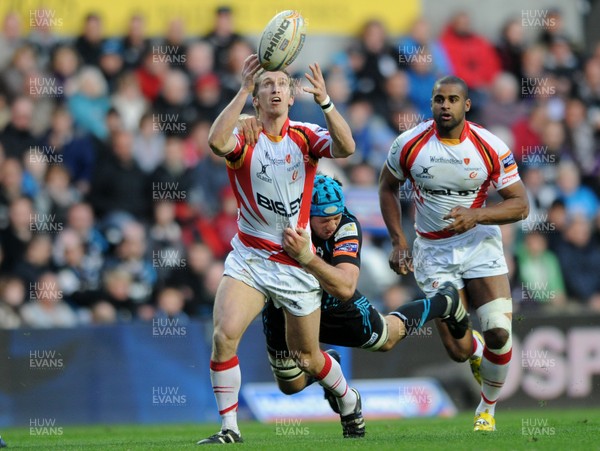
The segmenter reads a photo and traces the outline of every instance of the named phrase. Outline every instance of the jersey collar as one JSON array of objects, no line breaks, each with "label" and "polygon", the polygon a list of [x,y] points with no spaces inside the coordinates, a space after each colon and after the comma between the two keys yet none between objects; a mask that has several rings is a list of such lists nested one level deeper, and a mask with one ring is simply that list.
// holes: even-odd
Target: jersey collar
[{"label": "jersey collar", "polygon": [[282,140],[287,134],[289,127],[289,116],[284,123],[280,133],[280,135],[272,135],[263,131],[263,132],[271,142],[278,142]]},{"label": "jersey collar", "polygon": [[[445,138],[443,138],[439,135],[435,121],[434,120],[433,125],[435,132],[436,138],[440,141],[455,145],[461,143],[466,139],[467,139],[470,129],[469,124],[469,122],[465,120],[463,129],[458,140],[453,140]],[[457,141],[459,142],[454,142]]]}]

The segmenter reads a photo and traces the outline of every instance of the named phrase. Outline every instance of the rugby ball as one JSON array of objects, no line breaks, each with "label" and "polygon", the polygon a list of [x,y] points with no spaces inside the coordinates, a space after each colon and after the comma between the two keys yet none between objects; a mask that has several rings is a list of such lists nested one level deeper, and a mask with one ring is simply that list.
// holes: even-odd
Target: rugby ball
[{"label": "rugby ball", "polygon": [[298,11],[291,10],[287,10],[279,13],[271,19],[262,33],[260,40],[258,52],[259,60],[262,67],[268,71],[274,71],[283,70],[293,62],[300,52],[304,44],[306,33],[306,21]]}]

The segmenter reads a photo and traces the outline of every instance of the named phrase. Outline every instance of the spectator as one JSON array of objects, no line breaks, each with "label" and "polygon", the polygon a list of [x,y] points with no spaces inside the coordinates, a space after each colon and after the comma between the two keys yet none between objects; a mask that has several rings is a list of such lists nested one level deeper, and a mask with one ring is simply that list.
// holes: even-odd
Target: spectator
[{"label": "spectator", "polygon": [[153,111],[158,119],[159,123],[159,129],[167,136],[186,136],[188,132],[188,128],[194,120],[196,115],[194,108],[191,101],[191,93],[188,79],[182,71],[178,70],[170,70],[166,75],[161,93],[153,104]]},{"label": "spectator", "polygon": [[9,63],[13,56],[13,55],[17,48],[21,47],[24,41],[22,34],[21,20],[19,16],[16,12],[9,12],[5,15],[2,27],[2,31],[0,34],[0,71],[4,70]]},{"label": "spectator", "polygon": [[82,133],[90,133],[99,139],[104,139],[108,137],[108,130],[105,123],[105,119],[110,107],[110,102],[107,85],[102,74],[97,68],[87,66],[83,68],[78,75],[74,92],[67,100],[69,110],[74,120],[75,125]]},{"label": "spectator", "polygon": [[64,328],[76,326],[78,321],[75,313],[63,299],[63,295],[59,288],[58,282],[54,273],[46,272],[39,277],[32,292],[34,297],[27,302],[21,309],[21,314],[25,324],[30,327],[35,328],[49,328],[60,327]]},{"label": "spectator", "polygon": [[59,107],[54,110],[51,120],[51,127],[41,141],[46,161],[52,164],[62,163],[69,173],[70,181],[76,188],[81,195],[86,194],[89,190],[96,157],[96,151],[93,140],[88,134],[76,135],[72,117],[67,108]]},{"label": "spectator", "polygon": [[198,78],[195,84],[194,108],[195,108],[197,117],[205,118],[211,121],[214,121],[225,106],[220,85],[219,78],[214,74],[207,74]]},{"label": "spectator", "polygon": [[84,264],[86,273],[99,273],[104,264],[104,255],[108,250],[108,244],[106,240],[96,227],[93,212],[91,206],[86,203],[77,203],[70,208],[68,212],[66,226],[63,231],[56,237],[53,252],[53,260],[60,268],[68,264],[66,257],[67,252],[66,247],[71,245],[74,239],[70,237],[71,232],[75,233],[79,238],[83,247],[84,255]]},{"label": "spectator", "polygon": [[526,166],[537,162],[529,160],[528,155],[535,154],[537,150],[541,149],[542,143],[542,135],[548,121],[547,113],[544,105],[540,103],[534,105],[527,116],[516,121],[511,128],[514,139],[514,145],[512,149],[516,161]]},{"label": "spectator", "polygon": [[600,207],[600,203],[593,191],[589,188],[580,184],[580,175],[575,163],[568,161],[564,161],[559,164],[557,180],[558,197],[564,202],[568,216],[581,215],[589,221],[593,221],[598,213]]},{"label": "spectator", "polygon": [[34,218],[34,211],[32,201],[24,196],[11,201],[8,214],[9,222],[6,228],[0,230],[0,243],[2,246],[2,252],[3,258],[0,267],[1,273],[10,273],[24,257],[27,246],[33,237],[32,221]]},{"label": "spectator", "polygon": [[20,309],[24,302],[25,298],[25,286],[22,280],[14,276],[3,276],[0,280],[0,329],[15,329],[21,327],[23,322],[20,313]]},{"label": "spectator", "polygon": [[37,197],[37,208],[39,212],[52,217],[57,224],[66,224],[67,212],[70,207],[80,200],[80,194],[70,183],[69,171],[63,166],[54,164],[49,166],[45,178],[45,188]]},{"label": "spectator", "polygon": [[81,237],[73,230],[68,229],[61,234],[61,248],[64,252],[60,260],[64,262],[58,270],[57,276],[60,288],[70,302],[77,307],[88,307],[92,305],[94,301],[94,293],[100,289],[101,283],[101,273],[100,268],[89,255],[86,255],[84,243]]},{"label": "spectator", "polygon": [[485,38],[474,33],[472,29],[469,15],[465,12],[458,12],[450,21],[441,36],[440,41],[447,53],[456,76],[462,78],[467,84],[469,88],[477,92],[484,90],[491,84],[501,68],[499,59],[494,48]]},{"label": "spectator", "polygon": [[39,142],[32,132],[32,121],[34,105],[31,99],[24,97],[18,97],[11,103],[11,121],[0,133],[0,142],[5,152],[5,157],[15,157],[20,160],[27,151],[36,146]]},{"label": "spectator", "polygon": [[[219,196],[221,203],[221,209],[212,221],[215,229],[221,241],[221,246],[227,253],[232,250],[230,242],[238,231],[237,221],[238,209],[236,197],[231,187],[227,186],[220,191]],[[220,257],[225,255],[217,255]]]},{"label": "spectator", "polygon": [[[418,113],[412,106],[411,100],[409,99],[410,87],[409,77],[405,71],[397,71],[386,79],[384,87],[386,101],[382,107],[378,108],[378,111],[382,111],[390,129],[395,130],[404,131],[415,126],[420,122],[431,116],[430,111],[423,117],[419,118]],[[405,116],[402,118],[399,116],[409,109],[414,112],[414,117]],[[400,128],[400,122],[409,121],[413,125],[406,128]]]},{"label": "spectator", "polygon": [[357,81],[356,90],[357,94],[368,97],[369,101],[376,105],[381,103],[384,99],[383,87],[385,79],[393,74],[399,68],[399,64],[397,52],[389,45],[387,32],[382,22],[378,20],[369,20],[364,25],[360,37],[360,51],[364,54],[363,65],[356,72],[355,76]]},{"label": "spectator", "polygon": [[213,46],[206,41],[194,41],[187,48],[185,64],[185,71],[189,78],[190,83],[194,85],[200,77],[215,74],[214,55]]},{"label": "spectator", "polygon": [[80,59],[73,46],[61,45],[54,50],[51,56],[50,67],[50,73],[59,89],[60,95],[55,98],[60,104],[66,96],[70,96],[75,89],[76,77],[80,64]]},{"label": "spectator", "polygon": [[585,104],[579,99],[574,98],[569,100],[566,105],[565,116],[565,126],[568,154],[577,166],[578,169],[587,183],[593,184],[596,178],[600,173],[600,143],[595,136],[595,131],[592,125],[588,120]]},{"label": "spectator", "polygon": [[14,53],[9,67],[2,72],[1,78],[1,82],[9,100],[15,99],[17,97],[23,95],[29,95],[30,90],[28,85],[30,74],[37,74],[39,70],[35,48],[27,43],[18,48]]},{"label": "spectator", "polygon": [[121,118],[124,129],[136,133],[140,125],[140,121],[148,109],[149,104],[142,94],[137,78],[132,72],[125,72],[119,78],[117,84],[117,88],[111,99],[111,103]]},{"label": "spectator", "polygon": [[[238,90],[241,84],[241,75],[244,61],[249,56],[255,52],[252,46],[245,40],[238,40],[233,42],[229,50],[226,71],[220,74],[221,87],[226,97],[226,102],[229,102],[233,96]],[[250,101],[248,101],[249,110],[253,111]]]},{"label": "spectator", "polygon": [[479,120],[484,127],[502,126],[510,128],[520,120],[526,118],[527,108],[520,100],[519,83],[514,76],[506,72],[502,72],[497,75],[492,85],[490,98],[480,110],[480,115]]},{"label": "spectator", "polygon": [[103,313],[102,317],[106,319],[106,315],[112,320],[112,314],[107,307],[102,304],[108,303],[114,310],[117,322],[132,322],[137,316],[137,305],[130,297],[132,290],[132,275],[123,269],[115,268],[108,271],[104,272],[103,289],[98,299],[92,307],[92,317],[96,314]]},{"label": "spectator", "polygon": [[171,68],[181,67],[185,63],[187,48],[185,26],[184,21],[180,18],[176,18],[169,21],[165,37],[155,48],[161,54],[167,56],[166,60],[170,64]]},{"label": "spectator", "polygon": [[106,162],[97,168],[93,177],[89,199],[98,217],[102,218],[111,212],[123,211],[141,219],[148,217],[149,198],[146,188],[146,177],[133,158],[133,137],[130,132],[120,131],[114,135],[112,142],[112,155]]},{"label": "spectator", "polygon": [[46,8],[40,8],[32,11],[39,17],[35,17],[32,24],[30,19],[30,28],[33,24],[26,41],[35,48],[38,56],[38,63],[39,67],[47,67],[52,53],[56,47],[61,44],[62,40],[52,29],[50,17],[56,15],[56,11]]},{"label": "spectator", "polygon": [[103,38],[103,26],[101,17],[95,13],[90,13],[85,18],[83,33],[76,39],[74,44],[78,54],[82,59],[84,65],[94,66],[98,67],[102,50]]},{"label": "spectator", "polygon": [[565,37],[559,36],[554,36],[551,41],[545,64],[547,70],[551,73],[559,77],[564,77],[571,80],[575,74],[580,68],[580,62],[578,57],[573,50],[570,43]]},{"label": "spectator", "polygon": [[431,117],[431,89],[438,77],[434,71],[434,65],[427,59],[429,55],[424,55],[415,59],[409,64],[407,74],[410,88],[409,93],[409,99],[412,105],[417,111],[420,117],[425,118]]},{"label": "spectator", "polygon": [[142,58],[146,53],[151,51],[150,40],[146,37],[145,30],[145,17],[141,14],[133,14],[130,19],[125,37],[123,38],[122,43],[124,65],[126,69],[131,70],[136,68],[141,65]]},{"label": "spectator", "polygon": [[581,303],[585,306],[600,295],[600,278],[598,278],[598,268],[600,268],[600,247],[592,236],[592,225],[586,217],[576,213],[570,217],[562,240],[557,243],[556,253],[560,262],[568,295]]},{"label": "spectator", "polygon": [[412,25],[408,35],[401,37],[398,44],[399,54],[399,59],[401,65],[406,64],[409,66],[420,59],[424,59],[432,66],[430,70],[434,75],[436,79],[452,73],[452,68],[445,50],[442,46],[439,41],[432,39],[430,23],[424,18],[420,16]]},{"label": "spectator", "polygon": [[556,308],[564,307],[566,303],[565,288],[560,266],[557,257],[547,247],[547,242],[545,236],[536,230],[525,236],[524,244],[516,252],[519,271],[519,277],[522,283],[522,290],[523,294],[522,307],[546,307],[550,306]]},{"label": "spectator", "polygon": [[226,72],[229,59],[229,52],[235,42],[243,38],[234,32],[233,13],[230,7],[226,6],[217,7],[215,14],[214,29],[206,36],[206,40],[211,44],[214,50],[214,58],[215,68],[217,72]]},{"label": "spectator", "polygon": [[106,263],[105,268],[109,271],[116,269],[127,273],[130,277],[130,283],[128,297],[137,305],[147,304],[151,298],[152,291],[157,279],[156,271],[146,254],[147,250],[146,233],[142,224],[135,222],[130,222],[125,224],[122,231],[123,235],[122,241],[117,245],[115,257],[109,258]]},{"label": "spectator", "polygon": [[525,43],[522,20],[515,18],[511,18],[505,22],[502,28],[499,42],[496,48],[499,57],[502,70],[511,74],[518,80],[521,80],[523,76],[522,59],[525,47]]},{"label": "spectator", "polygon": [[42,274],[52,271],[53,269],[51,258],[52,254],[52,241],[49,235],[45,234],[35,234],[28,243],[26,249],[23,259],[14,266],[14,274],[20,278],[25,284],[25,286],[30,288],[34,286],[36,281],[40,278]]},{"label": "spectator", "polygon": [[186,168],[184,160],[184,147],[182,138],[172,136],[167,138],[165,148],[165,157],[161,164],[156,168],[149,178],[151,186],[151,195],[153,200],[170,200],[180,202],[186,201],[189,192],[194,182],[192,169]]},{"label": "spectator", "polygon": [[108,91],[110,94],[114,94],[116,90],[118,81],[123,72],[124,62],[122,53],[123,51],[120,40],[114,39],[107,39],[102,45],[99,61],[99,67],[107,83]]},{"label": "spectator", "polygon": [[104,300],[100,300],[93,305],[91,309],[90,322],[94,325],[109,325],[117,323],[118,319],[118,315],[117,311],[110,302]]},{"label": "spectator", "polygon": [[172,272],[166,283],[169,286],[176,287],[183,293],[185,300],[185,304],[184,311],[191,316],[196,316],[211,317],[215,293],[209,291],[206,285],[206,278],[209,270],[215,261],[212,251],[207,245],[196,241],[187,247],[186,260],[187,265],[185,270]]},{"label": "spectator", "polygon": [[589,109],[589,116],[596,132],[600,130],[600,57],[595,57],[590,59],[585,63],[583,75],[577,86],[577,91],[579,98],[581,98]]},{"label": "spectator", "polygon": [[142,64],[135,72],[141,91],[145,98],[151,103],[155,101],[163,87],[163,81],[166,75],[169,71],[169,66],[165,59],[159,58],[155,58],[156,54],[149,50],[142,58]]},{"label": "spectator", "polygon": [[5,208],[9,206],[13,201],[23,196],[33,197],[36,191],[27,189],[23,167],[21,163],[15,158],[7,158],[0,166],[0,205]]},{"label": "spectator", "polygon": [[182,325],[189,323],[189,317],[183,310],[185,303],[184,295],[181,291],[175,288],[164,288],[158,293],[156,302],[157,308],[153,319],[167,319],[170,321],[175,321],[175,324]]},{"label": "spectator", "polygon": [[148,235],[150,248],[152,253],[153,266],[157,269],[159,281],[163,281],[168,278],[170,273],[174,271],[181,270],[185,266],[184,249],[182,241],[182,233],[181,228],[175,219],[175,202],[170,200],[163,200],[154,203],[154,222],[151,224]]},{"label": "spectator", "polygon": [[133,155],[135,160],[145,174],[150,174],[163,162],[165,150],[165,136],[160,132],[157,118],[153,114],[146,112],[142,117],[133,142]]}]

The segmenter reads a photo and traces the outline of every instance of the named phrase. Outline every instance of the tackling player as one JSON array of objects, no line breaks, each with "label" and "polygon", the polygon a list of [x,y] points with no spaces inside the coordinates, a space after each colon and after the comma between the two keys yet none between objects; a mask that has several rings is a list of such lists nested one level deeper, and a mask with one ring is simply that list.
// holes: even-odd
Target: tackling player
[{"label": "tackling player", "polygon": [[[356,288],[358,282],[362,241],[361,227],[356,218],[346,209],[341,184],[330,177],[318,173],[315,179],[312,196],[310,224],[312,234],[310,238],[305,230],[298,230],[297,234],[284,241],[284,248],[288,254],[298,260],[306,270],[318,279],[322,287],[320,341],[329,344],[366,349],[370,351],[388,351],[404,338],[433,318],[440,318],[447,323],[455,338],[463,338],[469,326],[468,316],[460,300],[457,289],[449,283],[441,287],[432,298],[410,302],[384,317],[372,305]],[[297,393],[314,381],[299,369],[286,347],[285,338],[285,325],[282,311],[269,302],[263,313],[264,330],[271,367],[281,391],[287,394]],[[312,238],[317,256],[308,253]],[[326,396],[335,412],[337,407],[326,390]]]},{"label": "tackling player", "polygon": [[[482,328],[485,344],[468,333],[462,340],[453,339],[445,323],[435,320],[448,354],[456,361],[465,361],[471,357],[481,378],[481,401],[477,408],[474,423],[474,431],[495,431],[495,406],[508,372],[512,348],[511,330],[512,306],[507,267],[503,253],[499,224],[512,223],[526,218],[529,210],[527,196],[512,153],[500,139],[485,129],[464,119],[471,106],[466,83],[460,78],[449,76],[437,80],[433,87],[431,106],[434,119],[422,123],[400,135],[392,145],[380,176],[379,193],[381,210],[394,248],[389,259],[390,267],[399,274],[405,275],[414,269],[415,279],[426,295],[432,295],[442,283],[449,281],[459,287],[462,301],[476,310]],[[415,192],[416,215],[415,226],[417,234],[411,255],[401,224],[399,186],[409,179]],[[499,205],[485,206],[489,185],[494,185],[503,200]]]},{"label": "tackling player", "polygon": [[[261,72],[257,55],[251,55],[245,60],[242,72],[242,86],[234,98],[212,125],[209,135],[209,143],[214,153],[225,158],[230,181],[237,199],[239,212],[238,233],[232,240],[233,249],[226,258],[224,275],[217,291],[213,313],[214,329],[210,368],[211,382],[222,422],[221,431],[197,444],[233,443],[242,441],[237,422],[238,397],[241,381],[237,347],[246,328],[261,311],[268,297],[284,309],[287,328],[286,342],[301,364],[301,369],[316,378],[323,387],[334,393],[338,402],[344,437],[363,437],[365,429],[359,393],[349,387],[339,364],[320,350],[318,341],[321,291],[318,281],[283,250],[283,240],[297,228],[309,227],[310,195],[319,158],[344,158],[354,153],[355,145],[349,126],[330,101],[319,65],[309,65],[312,75],[304,74],[312,86],[304,88],[323,109],[329,131],[316,125],[290,121],[287,112],[294,101],[291,78],[286,72]],[[255,145],[249,145],[242,134],[235,133],[236,122],[250,94],[258,116],[263,123],[264,129]]]}]

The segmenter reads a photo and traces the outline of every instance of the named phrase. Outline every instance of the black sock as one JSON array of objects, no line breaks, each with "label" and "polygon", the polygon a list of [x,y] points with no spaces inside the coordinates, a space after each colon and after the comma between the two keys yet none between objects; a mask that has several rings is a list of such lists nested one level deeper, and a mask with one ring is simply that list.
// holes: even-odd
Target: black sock
[{"label": "black sock", "polygon": [[423,326],[427,322],[435,318],[439,318],[445,315],[448,308],[448,299],[443,295],[437,294],[431,298],[423,299],[410,302],[389,313],[400,318],[404,324],[408,335],[410,335]]}]

